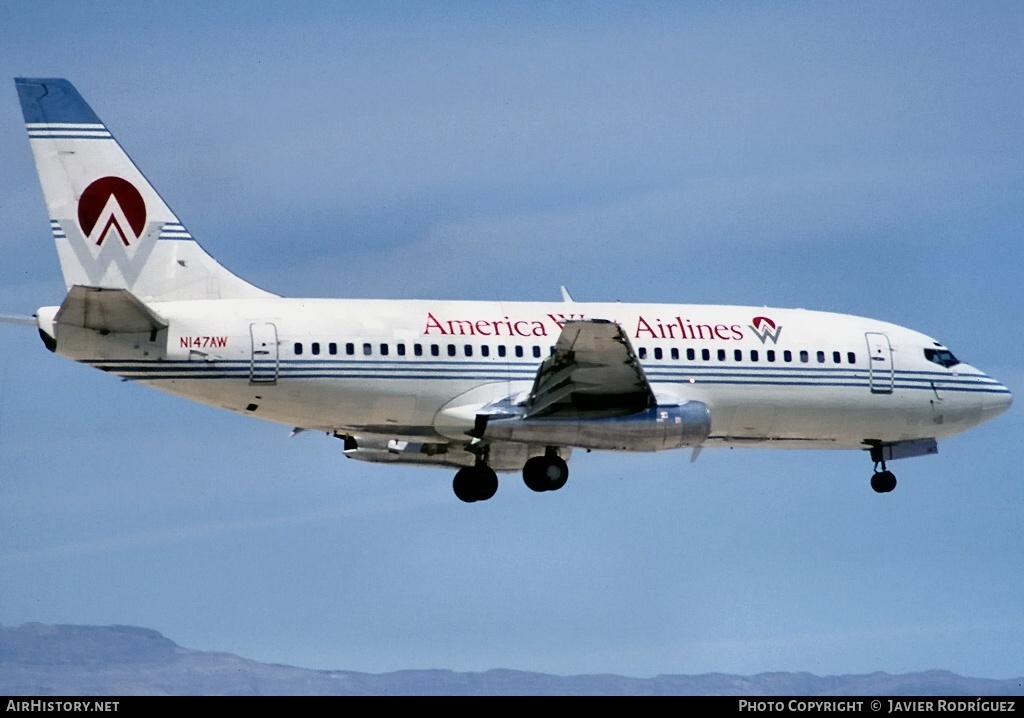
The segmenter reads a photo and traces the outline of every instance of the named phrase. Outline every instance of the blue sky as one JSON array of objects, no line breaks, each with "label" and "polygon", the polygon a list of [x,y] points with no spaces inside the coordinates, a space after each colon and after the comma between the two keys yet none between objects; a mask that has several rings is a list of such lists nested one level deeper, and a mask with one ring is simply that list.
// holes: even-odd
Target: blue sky
[{"label": "blue sky", "polygon": [[[73,81],[204,247],[229,268],[261,286],[287,295],[554,300],[565,283],[577,299],[800,306],[876,317],[927,332],[1019,393],[1024,385],[1020,274],[1024,221],[1024,8],[1018,3],[987,3],[723,4],[361,3],[214,5],[187,3],[0,4],[0,74],[11,84],[0,100],[0,313],[27,313],[62,300],[63,287],[11,77],[64,76]],[[939,456],[896,463],[899,489],[880,497],[869,490],[870,461],[860,452],[705,451],[693,466],[684,451],[657,455],[576,454],[565,490],[536,496],[509,474],[494,501],[466,506],[453,498],[449,471],[367,465],[343,459],[338,441],[220,412],[114,379],[47,353],[32,331],[2,324],[0,335],[0,623],[135,624],[154,628],[186,646],[301,666],[358,670],[515,668],[561,673],[655,674],[795,670],[824,674],[941,669],[994,678],[1024,675],[1024,596],[1020,405],[992,423],[942,443]]]}]

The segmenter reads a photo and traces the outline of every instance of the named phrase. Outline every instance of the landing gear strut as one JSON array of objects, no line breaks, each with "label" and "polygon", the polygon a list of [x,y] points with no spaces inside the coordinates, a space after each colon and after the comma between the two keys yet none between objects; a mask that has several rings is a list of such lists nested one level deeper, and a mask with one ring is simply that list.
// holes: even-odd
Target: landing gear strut
[{"label": "landing gear strut", "polygon": [[887,493],[893,491],[897,484],[897,480],[895,476],[892,472],[887,470],[881,447],[875,447],[870,451],[875,465],[875,472],[872,477],[870,482],[873,490],[878,493]]},{"label": "landing gear strut", "polygon": [[568,467],[565,461],[558,456],[557,451],[554,447],[548,447],[544,456],[533,457],[527,461],[523,468],[524,483],[532,490],[536,492],[552,491],[562,488],[568,480]]},{"label": "landing gear strut", "polygon": [[498,481],[496,473],[485,463],[479,462],[473,466],[461,468],[456,474],[453,481],[453,491],[461,501],[468,503],[487,500],[494,496],[498,487]]}]

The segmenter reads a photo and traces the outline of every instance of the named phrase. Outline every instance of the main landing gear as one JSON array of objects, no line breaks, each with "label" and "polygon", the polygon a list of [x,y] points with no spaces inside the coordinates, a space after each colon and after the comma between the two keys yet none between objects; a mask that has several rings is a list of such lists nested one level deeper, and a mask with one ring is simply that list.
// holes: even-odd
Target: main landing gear
[{"label": "main landing gear", "polygon": [[494,496],[498,487],[498,481],[496,473],[484,461],[478,461],[474,466],[464,467],[457,472],[453,481],[453,491],[461,501],[468,503],[487,500]]},{"label": "main landing gear", "polygon": [[[897,480],[894,474],[886,469],[885,461],[882,455],[881,447],[875,447],[870,451],[875,465],[875,472],[872,477],[870,483],[873,490],[878,493],[888,493],[894,490],[897,484]],[[879,466],[882,468],[879,472]]]},{"label": "main landing gear", "polygon": [[[473,466],[464,467],[457,472],[453,481],[453,490],[459,500],[468,503],[487,500],[494,496],[498,487],[498,480],[495,471],[487,464],[486,453],[482,452]],[[556,448],[548,447],[544,456],[531,457],[523,467],[523,476],[525,484],[532,490],[538,492],[552,491],[562,488],[568,480],[568,465],[558,454]]]},{"label": "main landing gear", "polygon": [[536,492],[553,491],[562,488],[568,480],[568,467],[566,462],[558,456],[556,449],[552,447],[548,447],[544,456],[538,456],[530,458],[523,467],[523,479],[528,488]]}]

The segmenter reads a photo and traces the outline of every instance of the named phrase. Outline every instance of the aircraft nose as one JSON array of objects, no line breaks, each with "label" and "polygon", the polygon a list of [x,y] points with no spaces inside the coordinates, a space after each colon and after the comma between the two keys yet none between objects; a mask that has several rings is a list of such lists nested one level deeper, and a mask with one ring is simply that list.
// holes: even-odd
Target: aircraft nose
[{"label": "aircraft nose", "polygon": [[1009,389],[1003,385],[996,383],[989,392],[986,392],[985,397],[986,397],[983,410],[987,418],[992,418],[1001,414],[1008,410],[1012,404],[1012,395]]},{"label": "aircraft nose", "polygon": [[1009,409],[1013,402],[1012,395],[1008,388],[1000,384],[1000,388],[1006,393],[999,394],[995,401],[996,406],[999,408],[1000,413]]}]

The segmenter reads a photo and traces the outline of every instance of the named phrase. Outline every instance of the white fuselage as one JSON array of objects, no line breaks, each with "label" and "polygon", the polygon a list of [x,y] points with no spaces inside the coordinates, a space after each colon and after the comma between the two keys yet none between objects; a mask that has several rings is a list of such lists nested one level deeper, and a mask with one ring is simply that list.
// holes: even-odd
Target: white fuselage
[{"label": "white fuselage", "polygon": [[196,241],[77,90],[65,78],[17,78],[15,83],[68,293],[60,306],[40,309],[37,322],[47,347],[64,356],[196,401],[304,429],[320,429],[343,439],[345,455],[358,460],[458,466],[452,490],[465,503],[489,499],[498,488],[496,471],[521,470],[527,487],[536,492],[556,491],[566,483],[571,449],[654,451],[707,445],[869,449],[876,468],[871,488],[885,494],[897,484],[885,461],[935,453],[938,439],[960,432],[1004,412],[1012,400],[1008,390],[925,335],[888,323],[852,316],[800,310],[725,306],[629,304],[559,303],[285,299],[260,289],[222,267]]},{"label": "white fuselage", "polygon": [[[488,302],[261,298],[154,302],[148,305],[170,325],[152,334],[110,334],[59,325],[57,352],[123,377],[214,406],[305,429],[426,441],[464,441],[478,409],[486,403],[529,393],[542,358],[548,355],[566,318],[605,319],[618,323],[626,331],[660,405],[699,400],[709,406],[712,426],[707,445],[836,448],[865,448],[865,442],[895,442],[941,438],[963,431],[1004,411],[1010,405],[1010,391],[980,371],[963,363],[948,367],[927,359],[924,350],[941,346],[928,336],[899,326],[861,317],[803,310],[704,305]],[[43,329],[56,308],[39,312]]]}]

